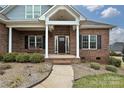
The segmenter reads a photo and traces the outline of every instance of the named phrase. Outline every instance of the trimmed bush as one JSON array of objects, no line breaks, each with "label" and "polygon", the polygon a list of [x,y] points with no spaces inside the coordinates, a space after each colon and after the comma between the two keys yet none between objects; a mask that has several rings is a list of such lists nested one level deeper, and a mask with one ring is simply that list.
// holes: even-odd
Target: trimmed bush
[{"label": "trimmed bush", "polygon": [[124,54],[122,57],[123,63],[124,61]]},{"label": "trimmed bush", "polygon": [[111,65],[107,65],[106,68],[106,70],[113,72],[117,72],[117,68],[115,66]]},{"label": "trimmed bush", "polygon": [[113,51],[111,51],[110,54],[110,56],[122,56],[121,53],[119,54]]},{"label": "trimmed bush", "polygon": [[15,62],[16,61],[16,57],[17,53],[8,53],[3,56],[3,61],[8,62]]},{"label": "trimmed bush", "polygon": [[4,54],[2,53],[0,53],[0,61],[4,60],[3,59]]},{"label": "trimmed bush", "polygon": [[33,53],[30,57],[30,61],[33,63],[45,62],[44,61],[44,56],[38,53]]},{"label": "trimmed bush", "polygon": [[90,67],[96,70],[99,70],[100,68],[100,64],[98,63],[92,63],[91,62]]},{"label": "trimmed bush", "polygon": [[112,65],[117,67],[121,67],[121,60],[119,59],[117,59],[113,57],[109,57],[109,65]]},{"label": "trimmed bush", "polygon": [[4,70],[12,68],[11,65],[7,64],[3,64],[1,65],[0,66],[0,70]]},{"label": "trimmed bush", "polygon": [[16,61],[19,62],[29,62],[30,61],[29,58],[30,60],[30,55],[27,53],[21,53],[16,56]]}]

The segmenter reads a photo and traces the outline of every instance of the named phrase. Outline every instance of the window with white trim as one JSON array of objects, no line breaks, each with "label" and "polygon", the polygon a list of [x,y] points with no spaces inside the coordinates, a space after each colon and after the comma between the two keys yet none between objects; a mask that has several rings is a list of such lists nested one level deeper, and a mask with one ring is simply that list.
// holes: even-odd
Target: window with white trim
[{"label": "window with white trim", "polygon": [[96,45],[97,41],[96,42],[97,36],[95,35],[90,35],[90,48],[92,49],[96,49]]},{"label": "window with white trim", "polygon": [[30,35],[32,36],[28,36],[28,48],[32,48],[30,49],[35,48],[43,48],[43,36],[37,35]]},{"label": "window with white trim", "polygon": [[84,35],[83,37],[82,35],[82,48],[87,49],[88,48],[88,44],[89,40],[88,35]]},{"label": "window with white trim", "polygon": [[97,49],[97,35],[82,35],[81,45],[83,49]]},{"label": "window with white trim", "polygon": [[25,8],[25,18],[27,19],[38,18],[41,14],[41,5],[26,5]]}]

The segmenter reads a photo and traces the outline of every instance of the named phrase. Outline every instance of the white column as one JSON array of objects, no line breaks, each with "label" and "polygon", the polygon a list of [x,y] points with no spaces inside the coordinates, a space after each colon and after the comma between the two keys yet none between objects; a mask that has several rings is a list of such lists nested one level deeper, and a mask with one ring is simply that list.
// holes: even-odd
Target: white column
[{"label": "white column", "polygon": [[12,51],[12,29],[13,28],[9,27],[9,41],[8,52],[11,53]]},{"label": "white column", "polygon": [[79,58],[79,25],[77,25],[76,28],[76,58]]},{"label": "white column", "polygon": [[48,58],[48,25],[46,25],[45,36],[45,58]]}]

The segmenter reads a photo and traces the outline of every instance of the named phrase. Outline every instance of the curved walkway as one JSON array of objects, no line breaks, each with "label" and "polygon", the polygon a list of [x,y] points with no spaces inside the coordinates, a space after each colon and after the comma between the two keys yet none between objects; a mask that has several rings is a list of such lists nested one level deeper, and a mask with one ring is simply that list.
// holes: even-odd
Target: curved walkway
[{"label": "curved walkway", "polygon": [[54,65],[53,68],[53,70],[49,77],[44,81],[41,83],[35,86],[34,88],[71,88],[73,84],[74,76],[73,70],[71,65]]}]

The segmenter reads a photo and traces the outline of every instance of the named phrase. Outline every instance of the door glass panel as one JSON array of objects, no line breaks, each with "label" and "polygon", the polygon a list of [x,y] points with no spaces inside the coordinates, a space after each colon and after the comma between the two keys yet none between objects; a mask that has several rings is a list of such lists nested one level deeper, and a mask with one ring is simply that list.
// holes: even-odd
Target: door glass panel
[{"label": "door glass panel", "polygon": [[60,37],[59,40],[60,41],[65,41],[64,37]]}]

